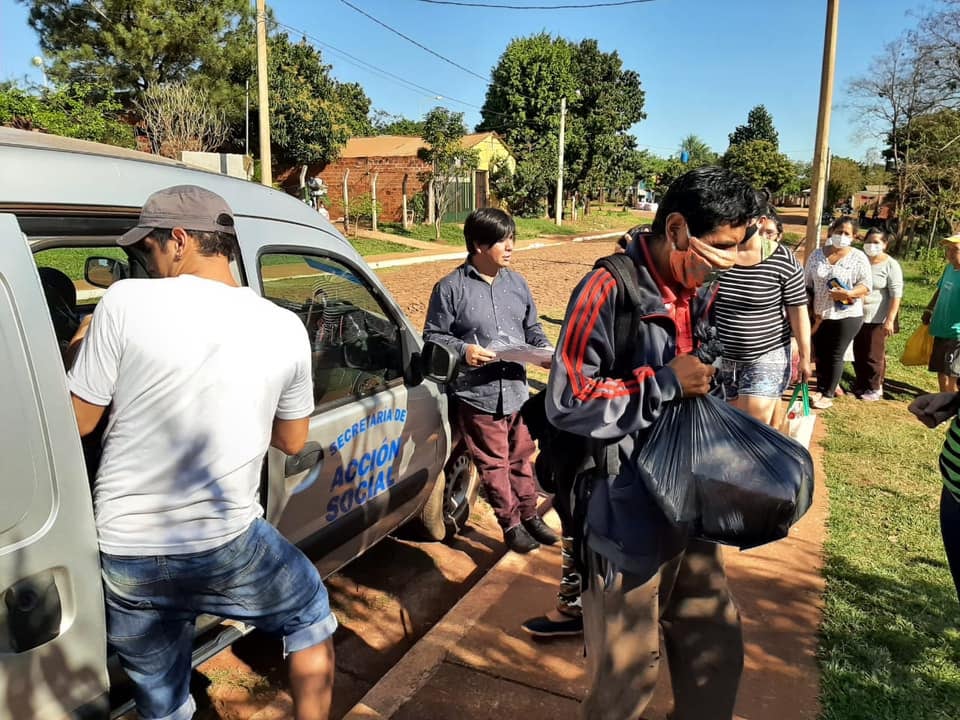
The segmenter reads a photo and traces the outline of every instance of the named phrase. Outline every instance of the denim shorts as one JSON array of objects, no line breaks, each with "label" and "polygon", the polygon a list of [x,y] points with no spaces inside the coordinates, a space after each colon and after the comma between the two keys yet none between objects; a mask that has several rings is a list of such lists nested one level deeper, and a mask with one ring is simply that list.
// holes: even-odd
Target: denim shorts
[{"label": "denim shorts", "polygon": [[723,358],[717,374],[721,397],[725,400],[736,400],[740,395],[773,398],[780,397],[789,384],[790,376],[790,344],[770,351],[751,361],[737,361]]},{"label": "denim shorts", "polygon": [[244,533],[216,549],[192,554],[156,556],[119,556],[100,553],[105,592],[108,643],[117,651],[121,664],[133,682],[138,714],[148,720],[186,720],[192,717],[196,707],[188,691],[196,616],[206,613],[243,622],[283,638],[284,655],[311,647],[328,640],[338,625],[319,574],[308,558],[263,519],[256,519]]}]

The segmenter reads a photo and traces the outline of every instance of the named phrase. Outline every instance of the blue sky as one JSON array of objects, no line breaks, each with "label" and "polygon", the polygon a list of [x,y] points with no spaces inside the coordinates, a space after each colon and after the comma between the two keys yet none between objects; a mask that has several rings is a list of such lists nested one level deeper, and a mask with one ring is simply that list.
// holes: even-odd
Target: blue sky
[{"label": "blue sky", "polygon": [[[663,157],[675,152],[682,138],[693,132],[718,152],[726,150],[728,133],[746,120],[748,109],[762,102],[772,114],[780,136],[780,148],[792,158],[810,160],[813,152],[826,0],[658,0],[617,8],[538,11],[514,11],[434,5],[411,0],[350,0],[356,6],[481,76],[487,76],[510,39],[544,31],[574,40],[595,37],[604,51],[618,50],[626,67],[639,72],[646,95],[646,119],[632,128],[640,145]],[[485,93],[485,82],[440,60],[381,27],[338,0],[275,0],[271,5],[279,21],[303,31],[318,42],[337,79],[361,83],[377,108],[416,119],[437,103],[465,113],[469,126],[477,124]],[[832,152],[861,160],[869,148],[881,146],[877,138],[861,137],[853,112],[843,107],[847,80],[865,73],[872,57],[913,22],[907,12],[918,4],[902,0],[842,0],[831,142]],[[27,8],[14,0],[0,0],[0,79],[41,78],[29,60],[39,52],[36,35],[26,23]],[[416,89],[380,72],[361,67],[357,59],[404,78],[426,89]],[[509,4],[566,4],[556,0],[512,0]]]}]

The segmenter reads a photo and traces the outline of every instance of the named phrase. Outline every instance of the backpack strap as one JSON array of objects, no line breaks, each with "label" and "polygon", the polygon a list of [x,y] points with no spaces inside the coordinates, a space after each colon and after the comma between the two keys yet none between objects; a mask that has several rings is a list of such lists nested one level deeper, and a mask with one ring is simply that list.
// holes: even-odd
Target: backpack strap
[{"label": "backpack strap", "polygon": [[632,370],[631,344],[637,333],[641,317],[640,306],[641,301],[638,272],[635,262],[627,253],[618,253],[598,259],[594,267],[606,269],[615,279],[617,287],[617,302],[615,310],[614,333],[614,358],[610,372],[614,377],[625,378]]},{"label": "backpack strap", "polygon": [[[641,299],[637,267],[632,257],[625,253],[617,253],[599,259],[593,267],[606,269],[615,278],[617,289],[617,297],[614,322],[614,352],[612,365],[609,371],[614,378],[626,379],[632,371],[632,344],[637,335],[642,314],[640,310]],[[599,448],[595,448],[594,459],[598,466],[605,468],[605,472],[610,475],[618,475],[620,471],[619,442],[606,442]]]}]

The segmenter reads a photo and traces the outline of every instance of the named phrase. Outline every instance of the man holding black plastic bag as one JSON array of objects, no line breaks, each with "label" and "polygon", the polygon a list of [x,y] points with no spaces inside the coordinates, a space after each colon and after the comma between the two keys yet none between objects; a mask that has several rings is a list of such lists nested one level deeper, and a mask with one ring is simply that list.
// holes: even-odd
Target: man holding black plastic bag
[{"label": "man holding black plastic bag", "polygon": [[687,527],[671,523],[646,488],[636,461],[648,430],[668,404],[707,394],[714,369],[690,353],[695,349],[694,324],[705,310],[696,293],[713,271],[731,267],[758,209],[756,194],[746,182],[726,170],[707,167],[688,172],[673,183],[660,204],[650,233],[635,232],[626,252],[636,263],[641,303],[629,372],[613,377],[618,283],[607,269],[595,269],[574,289],[561,332],[547,390],[546,409],[549,420],[560,430],[618,444],[601,478],[590,484],[589,493],[579,492],[575,515],[585,516],[586,566],[589,583],[583,599],[584,627],[592,680],[581,714],[587,720],[634,720],[642,714],[653,693],[659,669],[659,631],[662,626],[675,700],[674,720],[731,720],[743,662],[743,642],[738,611],[729,592],[718,545],[690,538]]}]

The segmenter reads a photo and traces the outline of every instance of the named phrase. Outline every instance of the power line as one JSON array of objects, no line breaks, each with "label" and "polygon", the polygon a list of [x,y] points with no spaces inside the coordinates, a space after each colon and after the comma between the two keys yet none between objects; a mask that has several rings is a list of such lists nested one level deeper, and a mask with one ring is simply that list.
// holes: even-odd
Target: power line
[{"label": "power line", "polygon": [[370,63],[318,39],[301,29],[277,21],[278,26],[290,31],[301,35],[315,44],[341,55],[350,63],[376,74],[383,78],[388,78],[411,89],[421,91],[432,97],[440,96],[447,100],[472,108],[480,110],[481,106],[455,98],[435,90],[425,87]]},{"label": "power line", "polygon": [[490,8],[516,10],[546,10],[569,9],[603,8],[623,6],[652,2],[654,0],[620,0],[609,2],[578,4],[538,5],[516,5],[475,2],[466,2],[455,0],[418,0],[416,1],[430,4],[480,8]]},{"label": "power line", "polygon": [[340,0],[340,2],[366,17],[391,32],[395,34],[434,56],[455,67],[485,82],[489,82],[489,78],[481,75],[440,54],[414,39],[376,18],[347,0]]},{"label": "power line", "polygon": [[[480,105],[459,99],[438,91],[425,87],[344,51],[323,41],[304,30],[276,21],[277,26],[302,36],[315,44],[344,57],[348,63],[377,75],[382,78],[392,80],[411,89],[421,91],[432,97],[438,96],[464,106],[483,112],[484,108]],[[513,118],[510,114],[489,110],[485,110],[486,115],[508,118]]]}]

